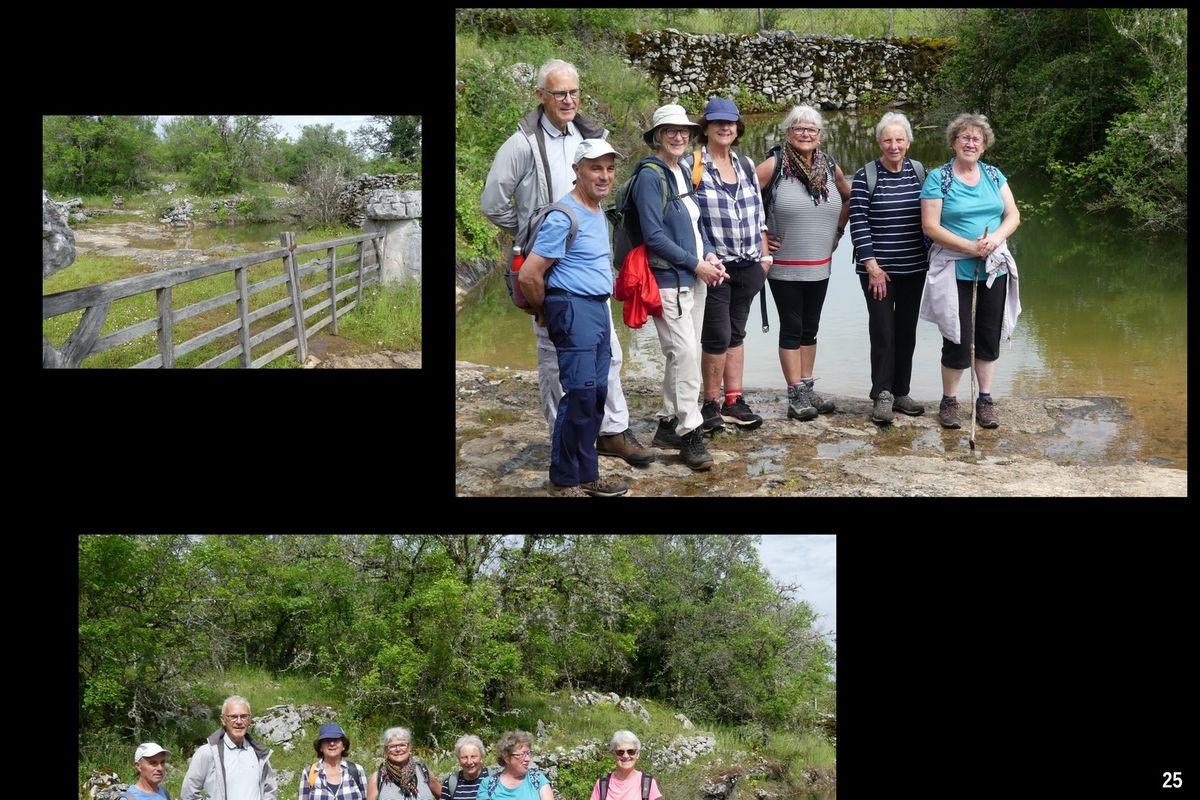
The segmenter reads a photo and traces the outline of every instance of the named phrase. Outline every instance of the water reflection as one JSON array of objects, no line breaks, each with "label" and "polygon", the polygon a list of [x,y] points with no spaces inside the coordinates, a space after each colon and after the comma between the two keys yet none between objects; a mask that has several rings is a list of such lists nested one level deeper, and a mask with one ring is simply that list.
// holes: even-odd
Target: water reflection
[{"label": "water reflection", "polygon": [[[1128,441],[1113,442],[1104,426],[1078,430],[1085,449],[1125,447],[1139,459],[1167,458],[1173,466],[1186,468],[1187,368],[1186,247],[1182,241],[1149,241],[1083,215],[1056,211],[1026,215],[1009,243],[1020,265],[1023,312],[1012,342],[1003,344],[993,384],[995,396],[1115,396],[1124,398],[1133,415]],[[845,238],[833,257],[832,276],[821,320],[816,370],[819,391],[865,397],[870,387],[869,343],[866,306]],[[528,318],[509,302],[502,283],[492,276],[458,317],[458,358],[531,370],[536,364]],[[878,116],[827,112],[824,145],[842,165],[847,177],[878,154],[873,135]],[[747,325],[745,387],[784,389],[777,354],[778,321],[773,302],[768,302],[769,333],[762,333],[756,299]],[[662,355],[652,323],[632,331],[621,322],[619,303],[614,303],[614,319],[625,354],[627,375],[662,376]],[[940,395],[940,335],[933,324],[919,321],[911,393],[920,400],[935,402]],[[782,136],[782,115],[750,116],[739,149],[757,163]],[[944,162],[949,152],[940,130],[909,114],[916,132],[910,154],[931,168]],[[1038,203],[1049,187],[1034,179],[1012,174],[1009,182],[1019,202]],[[960,398],[966,399],[970,382],[962,380]],[[936,450],[938,442],[931,440],[921,445]]]}]

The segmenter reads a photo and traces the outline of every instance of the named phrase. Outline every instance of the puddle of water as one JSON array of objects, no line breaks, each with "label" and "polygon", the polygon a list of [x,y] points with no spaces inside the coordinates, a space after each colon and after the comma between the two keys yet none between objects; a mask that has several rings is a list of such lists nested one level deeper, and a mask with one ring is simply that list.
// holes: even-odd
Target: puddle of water
[{"label": "puddle of water", "polygon": [[1043,449],[1046,455],[1057,460],[1077,460],[1082,461],[1101,460],[1110,447],[1120,438],[1121,429],[1117,422],[1103,419],[1075,419],[1063,428],[1062,437],[1047,444]]},{"label": "puddle of water", "polygon": [[838,458],[847,455],[860,453],[862,451],[869,451],[871,447],[870,443],[862,441],[852,440],[838,442],[817,444],[816,449],[818,458]]}]

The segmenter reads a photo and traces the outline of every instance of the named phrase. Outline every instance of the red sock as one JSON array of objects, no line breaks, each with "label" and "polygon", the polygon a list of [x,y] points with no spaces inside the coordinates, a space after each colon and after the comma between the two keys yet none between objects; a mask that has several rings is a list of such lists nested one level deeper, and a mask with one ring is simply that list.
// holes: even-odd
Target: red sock
[{"label": "red sock", "polygon": [[732,405],[736,398],[742,394],[741,388],[733,390],[726,391],[724,395],[726,405]]}]

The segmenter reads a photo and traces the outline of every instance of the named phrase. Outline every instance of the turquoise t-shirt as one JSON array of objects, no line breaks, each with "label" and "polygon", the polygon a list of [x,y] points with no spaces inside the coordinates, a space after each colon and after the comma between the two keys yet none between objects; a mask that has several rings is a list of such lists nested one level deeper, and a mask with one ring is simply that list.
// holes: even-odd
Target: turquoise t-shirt
[{"label": "turquoise t-shirt", "polygon": [[[942,170],[950,167],[945,165],[932,170],[928,173],[920,194],[921,199],[942,199],[941,225],[952,232],[969,240],[980,238],[986,228],[989,233],[994,233],[1003,221],[1004,202],[999,189],[1007,183],[1007,179],[998,169],[999,187],[994,183],[980,161],[980,181],[974,186],[969,186],[953,175],[948,195],[942,195]],[[986,279],[983,261],[978,258],[956,260],[956,278],[962,280],[971,280],[977,265],[980,280]],[[1005,274],[1002,269],[998,274]]]},{"label": "turquoise t-shirt", "polygon": [[[490,777],[481,780],[476,800],[539,800],[540,787],[549,785],[548,781],[543,773],[530,769],[517,787],[510,789],[497,779],[494,793],[489,797],[487,790],[490,783]],[[539,784],[537,788],[533,787],[535,782]]]},{"label": "turquoise t-shirt", "polygon": [[603,211],[591,211],[580,204],[569,194],[559,201],[573,209],[580,224],[570,252],[564,252],[570,225],[566,215],[557,211],[549,213],[539,230],[532,248],[533,252],[548,259],[559,259],[547,274],[546,287],[564,290],[578,295],[610,295],[613,288],[612,264],[607,221]]},{"label": "turquoise t-shirt", "polygon": [[132,784],[127,790],[129,795],[137,800],[168,800],[168,796],[163,786],[159,786],[156,794],[147,793],[139,789]]}]

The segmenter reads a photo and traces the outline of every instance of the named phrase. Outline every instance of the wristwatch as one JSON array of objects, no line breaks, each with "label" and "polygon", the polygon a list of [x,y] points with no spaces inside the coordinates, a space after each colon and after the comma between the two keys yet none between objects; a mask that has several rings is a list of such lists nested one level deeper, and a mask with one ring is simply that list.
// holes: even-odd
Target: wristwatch
[{"label": "wristwatch", "polygon": [[764,255],[759,258],[761,264],[762,263],[773,264],[773,255]]}]

